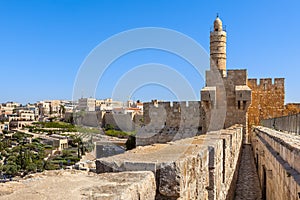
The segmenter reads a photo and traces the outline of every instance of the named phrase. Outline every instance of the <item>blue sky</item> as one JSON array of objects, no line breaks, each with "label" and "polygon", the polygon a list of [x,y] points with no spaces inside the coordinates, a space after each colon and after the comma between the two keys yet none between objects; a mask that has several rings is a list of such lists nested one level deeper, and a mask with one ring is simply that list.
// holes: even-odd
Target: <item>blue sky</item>
[{"label": "blue sky", "polygon": [[[282,77],[286,78],[286,102],[300,102],[300,95],[298,91],[300,70],[299,63],[299,51],[300,39],[299,35],[300,4],[299,0],[289,1],[206,1],[192,0],[188,1],[176,0],[171,1],[165,0],[150,1],[134,0],[123,1],[111,0],[26,0],[0,0],[0,67],[1,73],[0,102],[13,101],[24,103],[47,99],[72,99],[73,85],[80,67],[84,60],[95,47],[108,38],[123,31],[135,28],[148,27],[161,27],[176,30],[194,39],[209,53],[209,31],[218,12],[227,30],[227,69],[234,69],[247,68],[249,78]],[[204,85],[203,77],[197,75],[190,64],[179,57],[170,53],[156,50],[147,50],[139,52],[133,52],[123,56],[112,64],[100,81],[95,96],[100,99],[110,97],[115,84],[124,73],[138,65],[146,63],[160,63],[172,67],[187,78],[199,97],[199,91]],[[168,88],[153,84],[140,88],[132,94],[131,99],[140,99],[146,101],[155,98],[169,100],[176,100],[175,96]],[[82,95],[86,95],[83,90]]]}]

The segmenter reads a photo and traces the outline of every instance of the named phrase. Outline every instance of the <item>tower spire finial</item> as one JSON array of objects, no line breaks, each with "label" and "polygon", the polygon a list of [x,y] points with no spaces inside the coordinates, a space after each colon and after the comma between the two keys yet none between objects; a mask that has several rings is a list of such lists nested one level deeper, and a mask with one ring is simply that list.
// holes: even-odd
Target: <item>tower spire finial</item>
[{"label": "tower spire finial", "polygon": [[217,13],[217,19],[219,17],[219,13]]}]

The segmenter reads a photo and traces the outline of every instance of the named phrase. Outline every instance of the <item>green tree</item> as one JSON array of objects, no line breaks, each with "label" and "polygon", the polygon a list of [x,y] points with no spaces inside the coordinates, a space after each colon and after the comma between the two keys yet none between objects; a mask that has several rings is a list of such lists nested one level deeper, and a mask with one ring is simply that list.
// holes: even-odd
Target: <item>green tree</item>
[{"label": "green tree", "polygon": [[2,141],[0,141],[0,151],[3,151],[5,147]]},{"label": "green tree", "polygon": [[62,152],[62,156],[65,157],[67,157],[71,155],[71,151],[69,150],[63,150]]},{"label": "green tree", "polygon": [[37,172],[38,171],[40,172],[44,170],[44,161],[40,159],[41,160],[36,160],[35,163],[37,168]]},{"label": "green tree", "polygon": [[27,172],[36,172],[37,170],[37,165],[34,163],[30,163],[25,167],[27,168],[25,168]]},{"label": "green tree", "polygon": [[4,170],[6,174],[12,175],[14,176],[15,174],[16,176],[20,168],[17,164],[10,162],[8,163],[7,164],[3,166],[3,172]]},{"label": "green tree", "polygon": [[52,164],[49,160],[45,160],[44,163],[43,169],[44,168],[46,170],[55,170],[56,169],[54,164]]},{"label": "green tree", "polygon": [[[81,158],[82,153],[83,155],[83,149],[82,151],[83,146],[83,142],[81,137],[77,136],[76,135],[74,139],[73,140],[73,144],[74,142],[77,146],[78,158]],[[81,156],[80,153],[80,148],[81,150]]]},{"label": "green tree", "polygon": [[9,162],[16,163],[17,159],[17,157],[13,155],[11,155],[7,158],[7,162]]}]

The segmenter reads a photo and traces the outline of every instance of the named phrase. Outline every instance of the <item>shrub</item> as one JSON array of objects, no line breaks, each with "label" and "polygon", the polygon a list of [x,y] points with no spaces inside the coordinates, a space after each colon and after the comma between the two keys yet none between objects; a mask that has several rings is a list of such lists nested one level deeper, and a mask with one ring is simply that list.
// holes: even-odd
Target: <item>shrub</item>
[{"label": "shrub", "polygon": [[133,135],[136,133],[134,132],[126,132],[115,130],[107,130],[106,129],[105,134],[109,136],[123,138],[127,138],[131,135]]}]

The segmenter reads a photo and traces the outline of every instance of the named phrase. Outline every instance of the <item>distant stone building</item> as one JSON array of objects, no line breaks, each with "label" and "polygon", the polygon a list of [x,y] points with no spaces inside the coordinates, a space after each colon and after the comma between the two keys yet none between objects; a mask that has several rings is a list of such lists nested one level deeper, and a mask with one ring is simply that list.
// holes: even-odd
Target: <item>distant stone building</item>
[{"label": "distant stone building", "polygon": [[42,116],[58,116],[60,115],[61,107],[61,100],[44,100],[46,101],[42,101],[38,102],[37,107],[38,105],[39,115]]},{"label": "distant stone building", "polygon": [[96,107],[96,99],[92,98],[82,98],[78,100],[78,110],[85,111],[95,111]]},{"label": "distant stone building", "polygon": [[3,133],[3,131],[8,131],[9,129],[9,122],[1,122],[0,125],[0,133]]},{"label": "distant stone building", "polygon": [[10,130],[21,129],[27,126],[28,126],[32,125],[33,121],[23,121],[15,120],[11,120],[9,123],[9,128]]},{"label": "distant stone building", "polygon": [[18,107],[20,107],[21,104],[20,103],[12,102],[6,102],[8,103],[4,103],[0,105],[1,114],[6,115],[14,114],[13,113],[14,109]]},{"label": "distant stone building", "polygon": [[50,114],[50,102],[43,101],[39,101],[41,102],[38,102],[39,116],[46,116]]},{"label": "distant stone building", "polygon": [[115,108],[123,107],[123,102],[117,101],[113,101],[113,99],[109,98],[108,99],[98,100],[96,100],[96,111],[109,111],[109,112],[113,110]]}]

